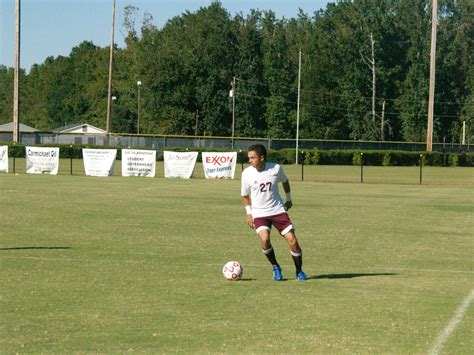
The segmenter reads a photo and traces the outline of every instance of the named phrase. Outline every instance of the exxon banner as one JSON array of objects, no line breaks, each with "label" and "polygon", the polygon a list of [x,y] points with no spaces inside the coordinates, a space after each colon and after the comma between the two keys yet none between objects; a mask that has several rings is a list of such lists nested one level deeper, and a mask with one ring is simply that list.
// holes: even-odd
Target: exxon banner
[{"label": "exxon banner", "polygon": [[204,172],[206,179],[234,179],[237,157],[237,152],[202,152],[202,160]]}]

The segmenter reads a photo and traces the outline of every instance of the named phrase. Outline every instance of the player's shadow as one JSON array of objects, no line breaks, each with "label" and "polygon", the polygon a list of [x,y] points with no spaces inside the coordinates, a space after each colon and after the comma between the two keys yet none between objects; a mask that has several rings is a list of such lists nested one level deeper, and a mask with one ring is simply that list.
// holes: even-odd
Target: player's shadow
[{"label": "player's shadow", "polygon": [[348,279],[360,277],[364,277],[383,276],[391,276],[398,275],[395,273],[347,273],[343,274],[334,274],[318,275],[310,276],[309,279]]},{"label": "player's shadow", "polygon": [[60,247],[62,246],[54,247],[42,247],[30,246],[27,246],[23,247],[8,247],[0,248],[0,251],[4,251],[23,250],[63,250],[72,249],[72,247]]}]

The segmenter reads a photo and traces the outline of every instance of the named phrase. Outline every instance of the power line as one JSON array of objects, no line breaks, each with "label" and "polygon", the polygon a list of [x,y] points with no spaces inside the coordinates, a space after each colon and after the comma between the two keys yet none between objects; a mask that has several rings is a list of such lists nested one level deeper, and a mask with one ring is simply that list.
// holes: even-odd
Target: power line
[{"label": "power line", "polygon": [[[322,108],[342,111],[349,112],[359,112],[365,114],[369,112],[368,110],[352,109],[331,106],[321,105],[316,105],[305,103],[301,103],[301,106],[317,108]],[[251,97],[271,101],[280,102],[295,105],[297,105],[297,102],[287,100],[273,97],[266,97],[255,95],[247,94],[240,92],[238,96]],[[394,115],[398,116],[402,115],[411,116],[415,116],[426,115],[426,112],[415,113],[397,112],[386,112],[385,110],[384,115]],[[434,115],[434,117],[441,118],[459,118],[461,115]],[[381,114],[381,111],[376,111],[377,114]],[[467,116],[468,119],[472,116]]]},{"label": "power line", "polygon": [[[301,89],[302,92],[312,93],[322,95],[341,97],[357,98],[359,99],[372,100],[372,97],[358,96],[359,95],[340,94],[323,92],[312,90],[305,89]],[[295,88],[291,87],[272,84],[265,84],[260,82],[256,82],[239,78],[236,77],[236,81],[237,80],[248,83],[255,86],[260,86],[276,88],[281,88],[291,90],[295,90]],[[415,103],[427,103],[428,100],[420,100],[398,99],[382,98],[376,97],[376,100],[381,101],[395,101],[403,103],[403,102],[410,103],[410,102]],[[435,104],[442,104],[463,106],[468,105],[474,105],[474,102],[470,102],[460,103],[445,101],[436,101]]]}]

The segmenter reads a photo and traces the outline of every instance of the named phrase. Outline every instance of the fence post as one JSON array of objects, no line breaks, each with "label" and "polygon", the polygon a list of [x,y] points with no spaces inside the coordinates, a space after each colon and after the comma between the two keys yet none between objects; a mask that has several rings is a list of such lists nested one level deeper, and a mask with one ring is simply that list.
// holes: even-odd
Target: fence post
[{"label": "fence post", "polygon": [[304,151],[301,151],[301,181],[304,181],[304,169],[305,155]]},{"label": "fence post", "polygon": [[70,175],[73,175],[73,149],[72,151],[73,146],[71,144],[70,147]]},{"label": "fence post", "polygon": [[360,182],[363,183],[363,152],[361,152],[360,155],[360,165],[361,169]]},{"label": "fence post", "polygon": [[446,137],[443,137],[443,166],[446,166]]},{"label": "fence post", "polygon": [[423,156],[424,155],[420,154],[420,160],[419,162],[420,168],[419,183],[421,186],[422,182],[422,174],[423,160]]}]

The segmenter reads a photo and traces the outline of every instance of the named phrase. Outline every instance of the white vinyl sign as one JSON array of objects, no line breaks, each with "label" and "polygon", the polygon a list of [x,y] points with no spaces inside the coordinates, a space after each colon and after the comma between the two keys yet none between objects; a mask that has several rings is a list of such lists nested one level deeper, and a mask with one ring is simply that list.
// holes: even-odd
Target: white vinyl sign
[{"label": "white vinyl sign", "polygon": [[206,179],[234,179],[237,157],[237,152],[202,152],[202,160],[204,172]]},{"label": "white vinyl sign", "polygon": [[8,157],[8,146],[0,146],[0,172],[8,173],[9,164]]},{"label": "white vinyl sign", "polygon": [[139,176],[154,177],[156,168],[156,150],[142,150],[122,149],[122,176]]},{"label": "white vinyl sign", "polygon": [[57,175],[59,167],[59,148],[47,147],[34,147],[26,146],[26,172],[29,174],[46,174]]},{"label": "white vinyl sign", "polygon": [[190,178],[193,172],[197,158],[199,152],[182,152],[164,151],[164,174],[166,178],[171,178],[176,177],[188,179]]},{"label": "white vinyl sign", "polygon": [[117,151],[116,149],[94,149],[82,148],[85,173],[88,176],[112,176],[114,172],[114,167]]}]

